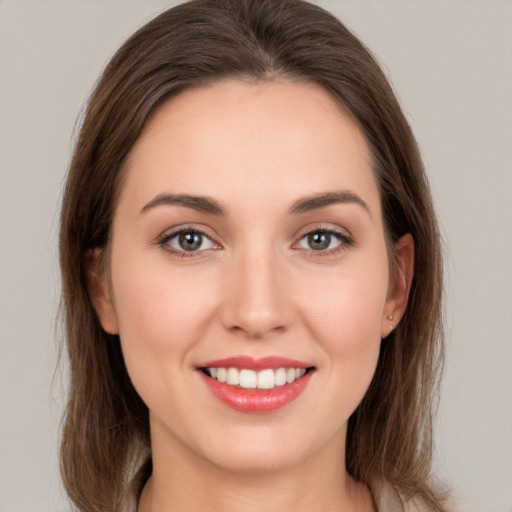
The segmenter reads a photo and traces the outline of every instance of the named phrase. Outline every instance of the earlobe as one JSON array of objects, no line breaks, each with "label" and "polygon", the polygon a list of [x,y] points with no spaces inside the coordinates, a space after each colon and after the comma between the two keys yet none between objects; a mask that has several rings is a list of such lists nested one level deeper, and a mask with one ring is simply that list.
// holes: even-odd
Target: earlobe
[{"label": "earlobe", "polygon": [[389,335],[399,322],[406,310],[409,295],[414,274],[414,260],[415,256],[414,245],[414,240],[411,234],[404,234],[396,244],[396,260],[394,272],[390,280],[390,286],[381,325],[381,337],[384,338]]},{"label": "earlobe", "polygon": [[110,334],[118,334],[118,327],[117,318],[106,273],[101,260],[102,252],[102,248],[97,248],[87,251],[85,258],[85,262],[87,285],[88,292],[93,306],[100,322],[104,330]]}]

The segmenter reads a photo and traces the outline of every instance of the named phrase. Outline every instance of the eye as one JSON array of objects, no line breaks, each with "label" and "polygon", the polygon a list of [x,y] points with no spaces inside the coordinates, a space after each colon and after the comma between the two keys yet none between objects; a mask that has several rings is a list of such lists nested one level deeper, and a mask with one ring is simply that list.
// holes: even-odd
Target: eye
[{"label": "eye", "polygon": [[298,243],[298,248],[316,252],[333,253],[340,249],[342,249],[352,244],[352,242],[350,238],[343,234],[332,230],[324,229],[320,229],[308,233],[301,237]]},{"label": "eye", "polygon": [[160,240],[160,244],[164,246],[165,249],[172,253],[178,253],[184,256],[187,255],[193,255],[190,253],[196,253],[201,251],[218,247],[206,234],[196,230],[187,229],[178,231],[165,236]]}]

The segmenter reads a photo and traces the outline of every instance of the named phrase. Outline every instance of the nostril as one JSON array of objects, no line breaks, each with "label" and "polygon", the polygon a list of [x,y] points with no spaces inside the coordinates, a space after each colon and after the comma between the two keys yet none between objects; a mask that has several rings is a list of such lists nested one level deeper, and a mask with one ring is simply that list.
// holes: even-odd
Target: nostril
[{"label": "nostril", "polygon": [[244,334],[248,339],[261,340],[270,334],[275,335],[285,331],[291,316],[289,309],[290,307],[289,294],[279,282],[280,280],[274,265],[270,261],[264,266],[261,261],[254,262],[255,254],[248,254],[242,265],[242,269],[233,268],[233,274],[240,278],[233,282],[228,279],[225,284],[226,288],[222,306],[221,319],[226,329],[233,333]]}]

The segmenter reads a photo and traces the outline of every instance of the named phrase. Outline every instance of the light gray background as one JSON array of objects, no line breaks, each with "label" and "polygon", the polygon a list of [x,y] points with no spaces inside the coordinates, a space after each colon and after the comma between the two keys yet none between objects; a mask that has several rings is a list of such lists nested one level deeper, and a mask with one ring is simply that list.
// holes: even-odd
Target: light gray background
[{"label": "light gray background", "polygon": [[[439,417],[437,474],[451,482],[462,511],[471,512],[512,512],[512,25],[512,3],[507,0],[326,0],[317,2],[339,15],[372,49],[388,73],[419,140],[429,173],[447,242],[447,318],[449,349]],[[41,512],[66,510],[66,501],[60,488],[56,453],[63,392],[58,380],[50,391],[57,357],[55,321],[59,291],[56,239],[61,188],[72,146],[72,133],[77,115],[106,61],[128,35],[171,2],[152,0],[95,1],[91,0],[0,0],[0,230],[2,241],[0,256],[0,512]]]}]

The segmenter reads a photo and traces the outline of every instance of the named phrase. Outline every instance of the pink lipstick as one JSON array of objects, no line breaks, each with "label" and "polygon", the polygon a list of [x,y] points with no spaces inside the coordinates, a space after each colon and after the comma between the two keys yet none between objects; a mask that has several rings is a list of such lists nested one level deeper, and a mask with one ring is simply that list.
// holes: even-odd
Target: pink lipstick
[{"label": "pink lipstick", "polygon": [[308,384],[314,369],[312,365],[304,362],[280,357],[267,357],[256,359],[245,356],[241,356],[206,362],[197,367],[203,380],[213,394],[224,403],[237,411],[249,413],[262,413],[275,411],[293,401],[304,391]]}]

